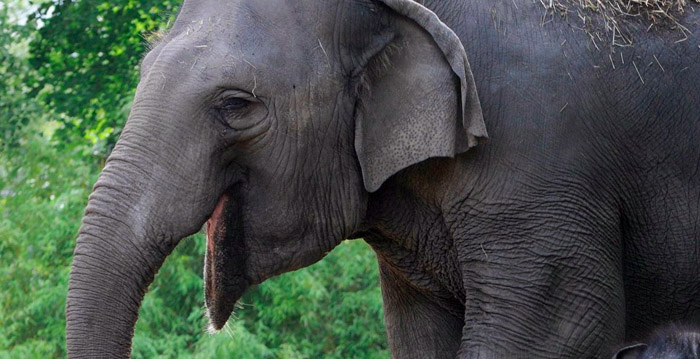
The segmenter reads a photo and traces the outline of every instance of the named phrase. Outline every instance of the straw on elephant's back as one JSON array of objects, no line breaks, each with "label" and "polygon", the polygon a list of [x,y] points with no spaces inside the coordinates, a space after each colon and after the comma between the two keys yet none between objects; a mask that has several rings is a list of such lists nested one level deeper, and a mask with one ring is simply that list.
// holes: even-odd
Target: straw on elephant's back
[{"label": "straw on elephant's back", "polygon": [[539,0],[545,8],[543,23],[556,13],[572,18],[571,20],[580,22],[581,28],[588,32],[592,38],[596,37],[600,41],[609,40],[612,45],[630,45],[634,42],[633,30],[641,24],[648,30],[655,28],[678,32],[679,40],[686,39],[689,31],[684,20],[684,14],[691,11],[699,11],[700,0]]}]

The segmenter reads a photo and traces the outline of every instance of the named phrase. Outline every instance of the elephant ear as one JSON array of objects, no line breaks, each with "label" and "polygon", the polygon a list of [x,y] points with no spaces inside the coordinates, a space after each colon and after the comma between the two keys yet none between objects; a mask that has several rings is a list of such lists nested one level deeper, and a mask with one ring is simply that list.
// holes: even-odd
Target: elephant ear
[{"label": "elephant ear", "polygon": [[374,192],[392,175],[407,167],[432,157],[452,157],[469,149],[487,136],[477,92],[465,51],[457,35],[439,19],[437,15],[425,7],[411,0],[374,0],[384,5],[390,13],[390,34],[383,36],[383,42],[374,53],[369,55],[363,71],[362,85],[359,92],[359,104],[356,114],[355,146],[363,174],[364,185],[367,191]]},{"label": "elephant ear", "polygon": [[649,345],[640,343],[625,347],[621,349],[614,355],[612,359],[635,359],[640,358]]}]

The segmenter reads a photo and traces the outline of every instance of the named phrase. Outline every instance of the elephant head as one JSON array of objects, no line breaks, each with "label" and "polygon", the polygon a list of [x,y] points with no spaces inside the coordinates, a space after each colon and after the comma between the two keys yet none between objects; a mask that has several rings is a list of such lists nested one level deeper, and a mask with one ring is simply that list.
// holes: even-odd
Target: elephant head
[{"label": "elephant head", "polygon": [[428,9],[410,0],[319,1],[315,0],[227,1],[186,0],[170,32],[154,46],[142,62],[141,77],[128,121],[90,197],[75,249],[67,302],[67,346],[70,357],[127,357],[140,303],[147,288],[165,258],[182,238],[195,233],[206,223],[205,298],[211,326],[221,329],[245,289],[270,277],[314,263],[360,227],[366,210],[368,196],[398,171],[431,157],[453,157],[486,137],[480,106],[464,50],[457,36]]}]

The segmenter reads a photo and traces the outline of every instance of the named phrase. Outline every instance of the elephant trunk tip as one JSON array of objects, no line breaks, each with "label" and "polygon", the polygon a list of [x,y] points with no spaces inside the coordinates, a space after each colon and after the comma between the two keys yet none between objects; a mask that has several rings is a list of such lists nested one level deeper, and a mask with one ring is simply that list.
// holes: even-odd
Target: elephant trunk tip
[{"label": "elephant trunk tip", "polygon": [[211,307],[206,309],[206,315],[209,319],[209,324],[207,327],[207,331],[209,334],[213,334],[217,333],[225,327],[229,318],[233,315],[235,317],[233,309],[234,309],[234,303],[229,304],[231,305],[215,306],[213,311]]}]

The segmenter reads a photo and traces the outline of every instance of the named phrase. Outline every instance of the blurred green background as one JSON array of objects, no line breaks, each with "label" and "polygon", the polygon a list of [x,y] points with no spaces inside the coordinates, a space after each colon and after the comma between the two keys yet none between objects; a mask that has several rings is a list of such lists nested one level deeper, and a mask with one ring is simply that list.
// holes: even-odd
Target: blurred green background
[{"label": "blurred green background", "polygon": [[[138,67],[149,37],[166,28],[176,14],[180,0],[45,1],[1,0],[0,13],[0,358],[65,358],[64,307],[72,252],[80,220],[89,192],[126,119],[137,82]],[[207,335],[203,308],[202,267],[205,242],[200,234],[182,242],[160,271],[141,308],[133,346],[134,358],[388,358],[375,256],[363,241],[344,242],[319,264],[268,281],[248,292],[234,318],[221,333]]]}]

